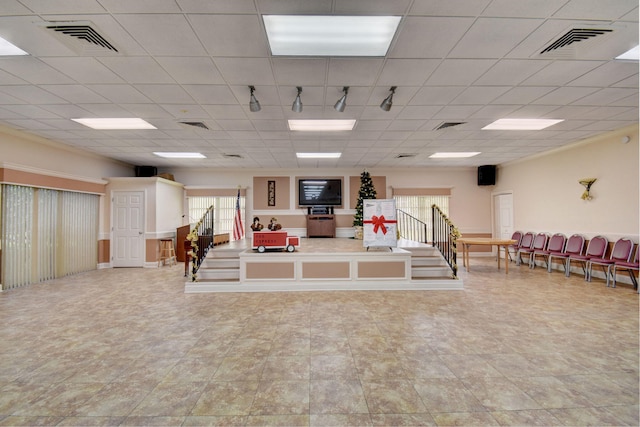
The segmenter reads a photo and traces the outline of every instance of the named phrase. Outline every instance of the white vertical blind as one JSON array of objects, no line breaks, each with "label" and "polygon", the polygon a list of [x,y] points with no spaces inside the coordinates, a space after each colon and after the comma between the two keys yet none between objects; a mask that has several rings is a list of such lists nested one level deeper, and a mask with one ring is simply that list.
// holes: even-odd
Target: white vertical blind
[{"label": "white vertical blind", "polygon": [[[189,212],[190,222],[194,223],[199,221],[210,206],[214,205],[214,229],[216,234],[221,233],[228,233],[232,236],[233,225],[234,221],[236,200],[238,196],[195,196],[189,198]],[[243,224],[246,224],[245,217],[245,196],[240,196],[240,208]]]},{"label": "white vertical blind", "polygon": [[2,275],[0,279],[3,289],[7,289],[93,269],[97,266],[98,238],[99,196],[96,195],[9,185],[2,185],[2,220],[0,237],[2,246]]},{"label": "white vertical blind", "polygon": [[38,205],[37,218],[38,222],[37,235],[38,236],[37,243],[38,248],[37,251],[37,273],[39,281],[48,280],[56,277],[56,261],[55,257],[56,253],[56,237],[58,198],[58,191],[42,189],[38,191]]},{"label": "white vertical blind", "polygon": [[2,210],[2,279],[3,289],[9,289],[32,283],[31,257],[33,234],[33,208],[34,188],[10,185],[3,185]]},{"label": "white vertical blind", "polygon": [[449,216],[449,196],[445,195],[413,195],[409,196],[405,195],[394,195],[393,197],[396,201],[396,208],[405,212],[425,223],[427,227],[427,235],[431,235],[432,229],[432,216],[431,207],[433,204],[437,205],[444,214]]}]

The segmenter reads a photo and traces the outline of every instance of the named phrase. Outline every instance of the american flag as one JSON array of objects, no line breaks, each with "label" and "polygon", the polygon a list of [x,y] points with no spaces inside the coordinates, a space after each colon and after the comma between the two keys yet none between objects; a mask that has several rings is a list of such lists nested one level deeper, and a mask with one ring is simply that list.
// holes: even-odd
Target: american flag
[{"label": "american flag", "polygon": [[238,189],[237,197],[236,202],[236,207],[234,220],[233,235],[233,240],[241,240],[244,236],[244,231],[241,214],[240,207],[240,190]]}]

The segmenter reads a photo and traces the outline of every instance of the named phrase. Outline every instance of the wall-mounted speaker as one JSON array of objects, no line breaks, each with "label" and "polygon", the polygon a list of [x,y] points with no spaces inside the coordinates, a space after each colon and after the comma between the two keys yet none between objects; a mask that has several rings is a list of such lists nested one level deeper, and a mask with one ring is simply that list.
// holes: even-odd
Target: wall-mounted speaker
[{"label": "wall-mounted speaker", "polygon": [[496,179],[496,165],[485,165],[483,166],[479,166],[477,172],[477,185],[482,186],[495,185]]},{"label": "wall-mounted speaker", "polygon": [[138,177],[152,177],[156,175],[157,175],[157,168],[153,166],[135,166],[135,176]]}]

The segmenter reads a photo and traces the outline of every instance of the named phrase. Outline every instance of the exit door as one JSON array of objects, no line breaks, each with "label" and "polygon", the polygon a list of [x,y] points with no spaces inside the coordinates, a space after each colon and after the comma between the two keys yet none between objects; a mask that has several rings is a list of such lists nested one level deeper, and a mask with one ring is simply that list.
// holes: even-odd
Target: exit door
[{"label": "exit door", "polygon": [[144,209],[144,191],[117,191],[113,193],[112,206],[112,239],[113,245],[112,263],[113,267],[143,267],[145,260]]},{"label": "exit door", "polygon": [[510,194],[504,194],[494,195],[494,226],[496,237],[503,239],[510,239],[514,231],[513,218],[513,195],[509,193]]}]

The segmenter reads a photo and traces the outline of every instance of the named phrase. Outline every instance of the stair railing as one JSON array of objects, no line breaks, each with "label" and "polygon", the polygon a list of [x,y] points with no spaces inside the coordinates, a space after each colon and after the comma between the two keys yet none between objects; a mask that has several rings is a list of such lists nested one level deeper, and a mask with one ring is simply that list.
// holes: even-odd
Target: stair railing
[{"label": "stair railing", "polygon": [[187,236],[187,239],[190,243],[191,249],[187,254],[191,260],[191,281],[193,282],[197,281],[197,272],[208,252],[213,247],[214,239],[214,207],[212,204]]},{"label": "stair railing", "polygon": [[432,243],[441,253],[450,267],[453,273],[453,279],[457,278],[457,239],[461,236],[458,230],[445,214],[442,212],[438,206],[434,204],[432,207],[432,224],[433,238]]},{"label": "stair railing", "polygon": [[399,237],[402,238],[427,244],[428,240],[427,232],[428,232],[426,223],[404,211],[397,209],[397,222]]}]

